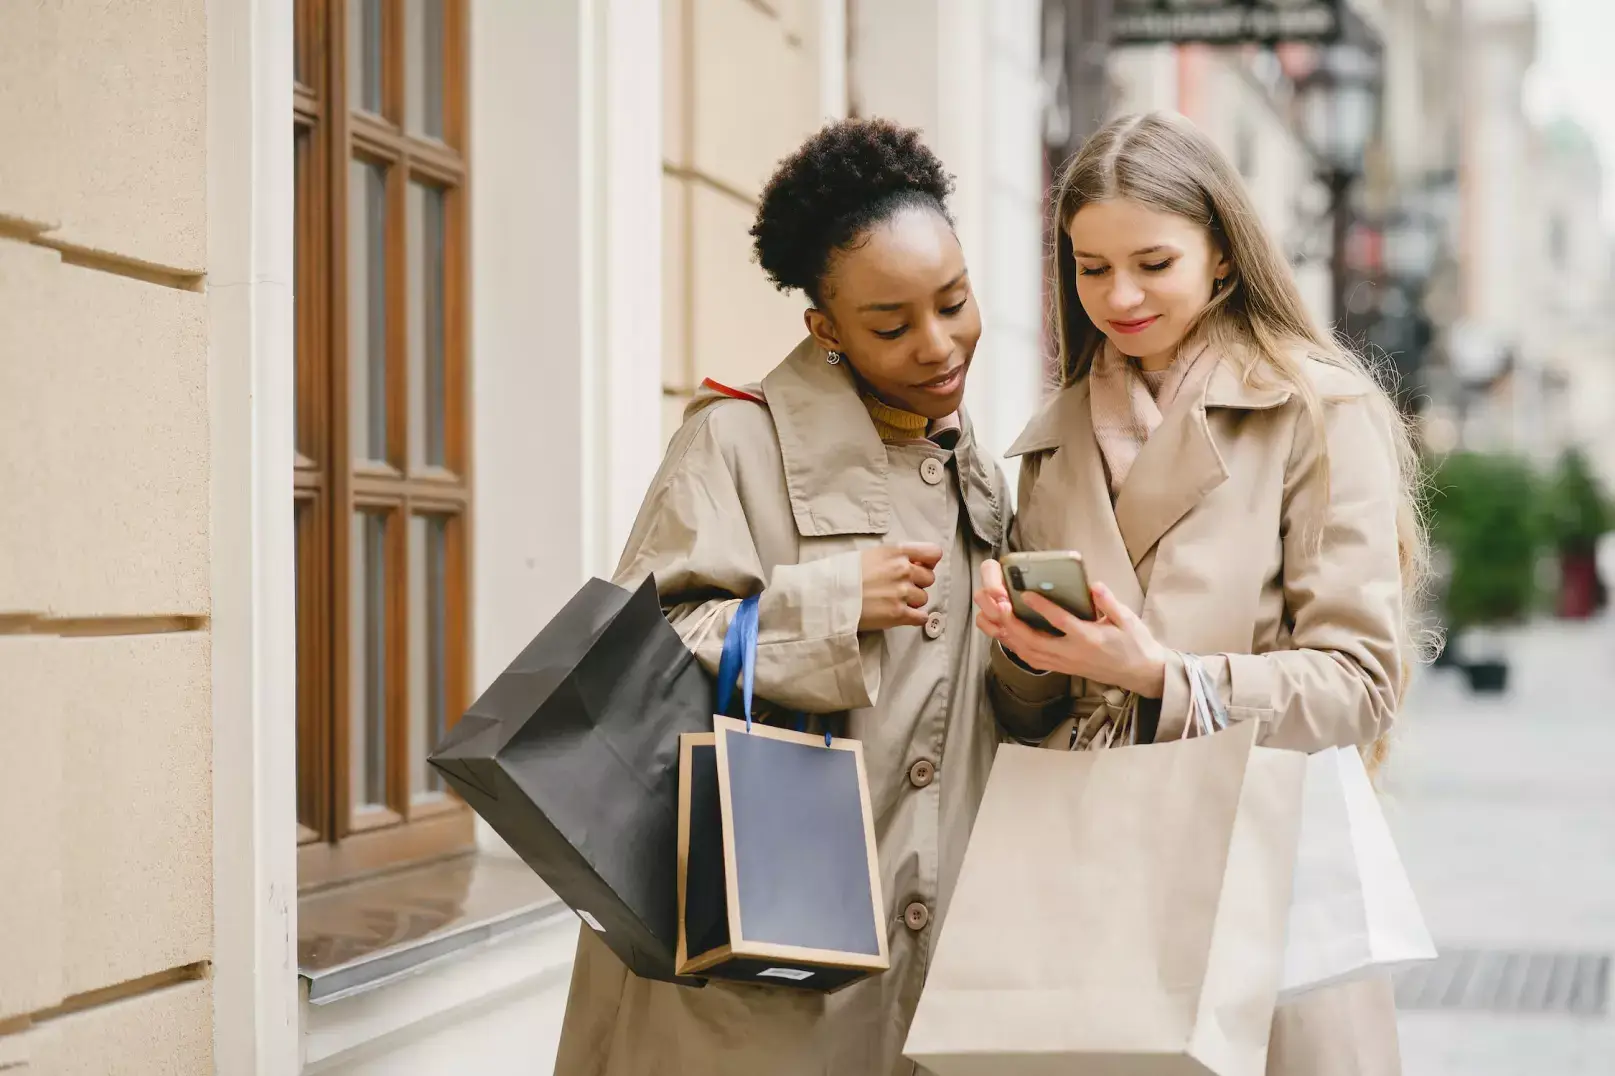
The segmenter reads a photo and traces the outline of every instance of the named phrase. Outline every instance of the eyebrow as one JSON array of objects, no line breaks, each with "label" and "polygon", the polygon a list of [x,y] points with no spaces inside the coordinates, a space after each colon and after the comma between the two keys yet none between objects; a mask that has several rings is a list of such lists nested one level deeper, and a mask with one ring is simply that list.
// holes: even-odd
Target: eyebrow
[{"label": "eyebrow", "polygon": [[[1133,251],[1130,257],[1135,257],[1164,252],[1176,252],[1176,248],[1165,245],[1157,245]],[[1087,258],[1099,260],[1104,260],[1102,255],[1081,251],[1074,251],[1074,256],[1081,258]]]},{"label": "eyebrow", "polygon": [[[863,305],[858,308],[860,312],[891,312],[903,310],[909,304],[903,303],[871,303]],[[967,274],[968,270],[962,270],[956,277],[937,289],[937,295],[946,292],[958,286],[964,279]]]}]

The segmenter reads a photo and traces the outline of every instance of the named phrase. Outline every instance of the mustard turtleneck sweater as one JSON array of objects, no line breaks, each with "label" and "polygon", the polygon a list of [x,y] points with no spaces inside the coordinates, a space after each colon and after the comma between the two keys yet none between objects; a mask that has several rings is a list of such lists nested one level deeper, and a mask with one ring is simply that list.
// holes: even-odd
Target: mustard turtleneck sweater
[{"label": "mustard turtleneck sweater", "polygon": [[866,392],[862,399],[880,437],[883,442],[899,442],[925,439],[930,420],[922,416],[887,405]]}]

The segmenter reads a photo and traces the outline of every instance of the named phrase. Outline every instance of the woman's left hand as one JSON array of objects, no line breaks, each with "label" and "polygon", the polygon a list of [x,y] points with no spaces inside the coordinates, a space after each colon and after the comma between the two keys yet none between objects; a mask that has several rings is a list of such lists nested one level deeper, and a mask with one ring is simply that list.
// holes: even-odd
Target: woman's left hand
[{"label": "woman's left hand", "polygon": [[1118,600],[1102,583],[1091,586],[1094,607],[1099,616],[1095,621],[1084,621],[1036,593],[1023,593],[1025,603],[1064,635],[1053,635],[1037,630],[1014,616],[1000,619],[992,627],[996,638],[1026,664],[1040,670],[1066,674],[1129,690],[1146,699],[1163,696],[1167,653],[1138,615]]}]

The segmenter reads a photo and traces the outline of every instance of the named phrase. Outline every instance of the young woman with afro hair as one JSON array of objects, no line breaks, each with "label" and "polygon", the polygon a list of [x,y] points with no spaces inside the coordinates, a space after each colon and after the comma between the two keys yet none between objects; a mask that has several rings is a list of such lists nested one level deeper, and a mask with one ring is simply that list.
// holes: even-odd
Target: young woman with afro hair
[{"label": "young woman with afro hair", "polygon": [[852,120],[826,126],[781,164],[764,191],[752,235],[758,262],[779,288],[804,294],[806,337],[757,385],[707,384],[692,402],[647,496],[614,578],[630,588],[654,572],[665,613],[701,662],[715,673],[724,636],[740,600],[761,594],[755,690],[768,712],[807,712],[814,728],[861,739],[872,800],[891,969],[833,994],[715,982],[697,990],[633,976],[587,928],[581,932],[556,1072],[562,1076],[886,1076],[916,1071],[900,1054],[999,738],[985,692],[989,639],[972,628],[971,580],[1002,547],[1010,504],[1001,474],[982,454],[961,404],[981,329],[980,313],[946,205],[952,182],[917,133],[880,121]]}]

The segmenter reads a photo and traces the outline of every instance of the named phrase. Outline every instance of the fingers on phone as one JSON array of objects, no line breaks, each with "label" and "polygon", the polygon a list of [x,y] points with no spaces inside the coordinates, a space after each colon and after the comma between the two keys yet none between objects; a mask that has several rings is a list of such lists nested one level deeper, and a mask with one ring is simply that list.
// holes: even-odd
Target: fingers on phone
[{"label": "fingers on phone", "polygon": [[1004,584],[1002,567],[997,560],[989,559],[982,563],[980,570],[981,581],[983,589],[1006,593]]}]

